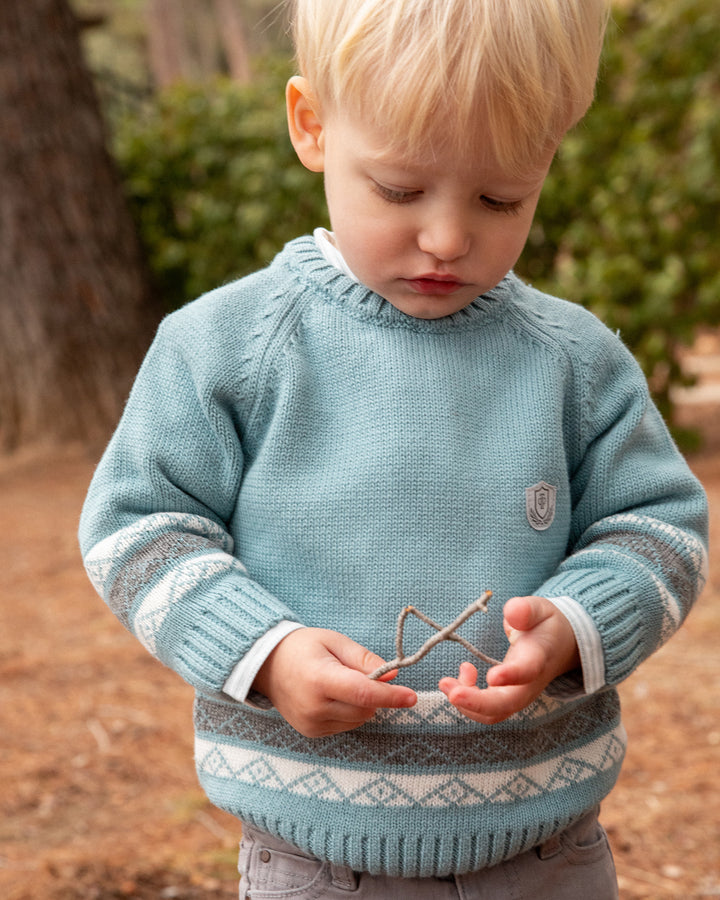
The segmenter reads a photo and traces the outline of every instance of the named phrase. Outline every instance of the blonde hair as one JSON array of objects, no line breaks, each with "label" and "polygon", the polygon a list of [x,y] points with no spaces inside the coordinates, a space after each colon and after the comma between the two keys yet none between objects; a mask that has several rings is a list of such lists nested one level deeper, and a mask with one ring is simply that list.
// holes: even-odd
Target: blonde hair
[{"label": "blonde hair", "polygon": [[348,109],[381,126],[392,144],[411,153],[427,152],[440,141],[458,150],[489,143],[499,161],[512,171],[521,171],[586,113],[593,97],[599,59],[608,12],[608,0],[292,0],[294,41],[300,73],[306,77],[321,113],[334,108]]}]

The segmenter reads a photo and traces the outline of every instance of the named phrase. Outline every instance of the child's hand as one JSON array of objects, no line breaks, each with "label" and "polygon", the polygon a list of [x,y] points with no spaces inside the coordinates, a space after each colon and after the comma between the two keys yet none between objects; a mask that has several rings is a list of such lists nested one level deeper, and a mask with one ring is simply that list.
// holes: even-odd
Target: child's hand
[{"label": "child's hand", "polygon": [[[417,695],[409,688],[371,680],[367,676],[385,661],[339,632],[314,628],[304,628],[292,632],[277,645],[259,671],[254,683],[255,688],[269,699],[290,725],[306,737],[322,737],[354,729],[371,719],[378,708],[398,708],[414,706]],[[388,673],[387,680],[397,673]]]},{"label": "child's hand", "polygon": [[559,676],[578,667],[580,662],[576,640],[568,619],[551,603],[542,597],[517,597],[508,601],[504,608],[504,627],[511,644],[503,662],[487,671],[487,688],[481,689],[476,686],[477,670],[471,663],[461,663],[458,679],[448,677],[441,679],[439,686],[451,703],[470,719],[486,724],[492,724],[502,721],[527,706],[539,696],[549,683]]}]

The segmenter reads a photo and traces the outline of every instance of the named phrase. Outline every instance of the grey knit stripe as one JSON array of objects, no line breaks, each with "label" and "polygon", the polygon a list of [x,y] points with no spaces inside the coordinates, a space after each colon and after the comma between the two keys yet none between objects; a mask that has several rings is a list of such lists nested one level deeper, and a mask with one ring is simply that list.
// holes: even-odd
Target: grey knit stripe
[{"label": "grey knit stripe", "polygon": [[528,739],[528,724],[522,720],[488,728],[451,733],[436,730],[426,720],[424,729],[419,713],[413,730],[382,731],[373,729],[372,722],[352,732],[352,741],[344,734],[318,739],[309,739],[302,736],[276,714],[257,713],[252,709],[198,695],[195,710],[195,725],[198,733],[249,745],[299,757],[341,760],[350,765],[441,767],[473,766],[478,763],[504,765],[554,754],[559,746],[579,746],[598,733],[610,730],[619,719],[619,705],[615,692],[604,692],[584,702],[576,717],[562,716],[547,722],[543,729],[532,729],[532,739]]},{"label": "grey knit stripe", "polygon": [[[85,564],[88,574],[99,593],[105,597],[109,606],[127,628],[131,627],[130,612],[140,591],[145,589],[180,561],[209,551],[232,552],[233,541],[215,522],[198,516],[175,513],[159,513],[147,516],[111,535],[92,548],[85,558]],[[111,583],[112,576],[119,569],[119,573]],[[122,560],[124,566],[118,567],[118,560]]]},{"label": "grey knit stripe", "polygon": [[122,622],[130,623],[130,612],[139,593],[165,574],[173,572],[175,566],[214,549],[208,545],[208,540],[192,535],[162,534],[126,560],[126,564],[121,573],[114,582],[107,598],[108,605]]}]

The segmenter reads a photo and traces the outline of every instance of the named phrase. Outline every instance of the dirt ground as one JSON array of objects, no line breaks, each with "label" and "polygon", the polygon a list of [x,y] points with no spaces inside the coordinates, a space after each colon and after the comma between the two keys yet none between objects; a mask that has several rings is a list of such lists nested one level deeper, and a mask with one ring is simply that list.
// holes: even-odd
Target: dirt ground
[{"label": "dirt ground", "polygon": [[[76,544],[76,523],[95,455],[78,449],[36,451],[0,460],[0,756],[0,899],[8,900],[69,900],[237,898],[235,855],[239,832],[236,821],[209,805],[196,783],[192,761],[191,690],[172,673],[154,661],[108,612],[85,578]],[[613,845],[623,899],[720,897],[720,566],[717,561],[720,537],[720,406],[693,406],[686,419],[702,423],[706,436],[704,449],[689,460],[709,492],[713,517],[711,578],[702,599],[681,632],[621,688],[630,749],[618,787],[604,805],[603,819]]]}]

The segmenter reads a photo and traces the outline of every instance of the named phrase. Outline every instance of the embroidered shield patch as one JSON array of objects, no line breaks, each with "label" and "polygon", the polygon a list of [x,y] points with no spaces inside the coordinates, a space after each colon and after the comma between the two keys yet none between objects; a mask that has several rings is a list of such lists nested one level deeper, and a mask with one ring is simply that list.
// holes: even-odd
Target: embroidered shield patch
[{"label": "embroidered shield patch", "polygon": [[550,527],[555,517],[557,488],[541,480],[538,484],[525,489],[526,501],[526,513],[530,525],[537,531],[544,531]]}]

